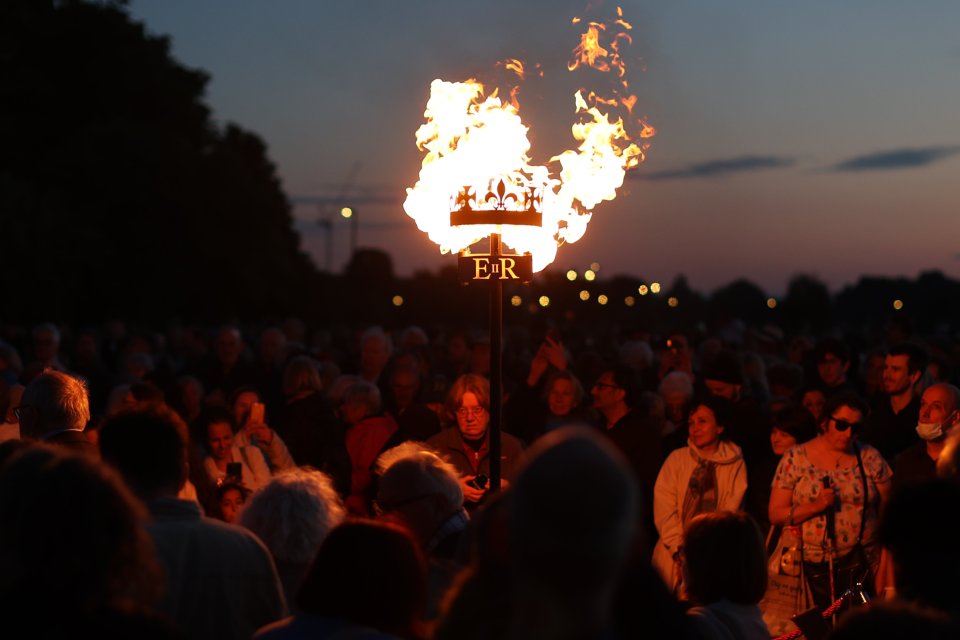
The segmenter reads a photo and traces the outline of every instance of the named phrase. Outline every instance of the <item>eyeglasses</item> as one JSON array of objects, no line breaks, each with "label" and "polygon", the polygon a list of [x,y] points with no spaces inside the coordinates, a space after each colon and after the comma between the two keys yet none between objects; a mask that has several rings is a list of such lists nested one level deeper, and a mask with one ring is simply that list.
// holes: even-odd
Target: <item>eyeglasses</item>
[{"label": "eyeglasses", "polygon": [[830,416],[834,423],[834,428],[840,432],[844,432],[850,429],[853,433],[857,433],[862,426],[863,422],[850,422]]},{"label": "eyeglasses", "polygon": [[481,406],[474,406],[470,407],[460,407],[456,412],[459,417],[464,418],[471,416],[477,417],[481,415],[485,409]]}]

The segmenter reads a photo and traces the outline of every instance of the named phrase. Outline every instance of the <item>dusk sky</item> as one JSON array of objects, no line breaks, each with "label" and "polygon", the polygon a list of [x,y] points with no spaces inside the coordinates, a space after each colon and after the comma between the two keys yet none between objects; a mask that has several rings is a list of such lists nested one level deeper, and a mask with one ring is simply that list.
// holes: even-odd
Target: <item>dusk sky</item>
[{"label": "dusk sky", "polygon": [[[599,261],[602,277],[627,274],[667,283],[684,273],[693,288],[706,292],[744,276],[775,295],[783,292],[791,275],[808,272],[836,289],[864,275],[913,277],[932,268],[960,278],[960,3],[953,0],[745,1],[620,2],[635,41],[627,56],[632,89],[639,99],[635,112],[657,128],[644,165],[629,174],[616,201],[599,205],[583,239],[560,248],[552,269],[579,268]],[[387,249],[400,276],[456,262],[441,254],[402,209],[405,190],[416,182],[422,157],[414,142],[433,79],[459,81],[492,73],[498,61],[511,57],[542,66],[545,77],[524,83],[519,112],[530,129],[535,163],[574,145],[569,136],[573,105],[568,59],[582,28],[571,24],[573,16],[613,16],[617,4],[597,4],[585,15],[585,1],[291,0],[269,3],[262,0],[133,0],[129,12],[155,35],[170,35],[176,60],[211,75],[206,98],[218,122],[235,122],[263,137],[289,196],[305,247],[322,269],[327,260],[319,206],[302,204],[303,197],[336,196],[352,174],[351,196],[378,196],[394,202],[359,205],[359,245]],[[337,216],[333,222],[335,270],[348,260],[349,224]]]}]

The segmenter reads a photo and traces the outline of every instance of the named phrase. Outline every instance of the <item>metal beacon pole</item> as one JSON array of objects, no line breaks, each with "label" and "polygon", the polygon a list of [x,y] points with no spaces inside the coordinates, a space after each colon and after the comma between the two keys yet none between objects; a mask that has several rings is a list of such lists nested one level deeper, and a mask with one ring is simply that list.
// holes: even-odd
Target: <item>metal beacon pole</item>
[{"label": "metal beacon pole", "polygon": [[489,447],[490,453],[490,491],[499,491],[501,478],[502,374],[502,290],[504,281],[519,281],[527,285],[532,277],[532,255],[504,255],[502,251],[500,225],[542,226],[542,199],[532,187],[518,193],[501,178],[499,183],[479,201],[470,187],[464,187],[459,194],[450,215],[450,226],[479,225],[497,225],[497,231],[489,234],[489,254],[472,254],[466,251],[461,253],[458,260],[460,283],[465,284],[486,280],[490,287],[490,326],[491,348]]}]

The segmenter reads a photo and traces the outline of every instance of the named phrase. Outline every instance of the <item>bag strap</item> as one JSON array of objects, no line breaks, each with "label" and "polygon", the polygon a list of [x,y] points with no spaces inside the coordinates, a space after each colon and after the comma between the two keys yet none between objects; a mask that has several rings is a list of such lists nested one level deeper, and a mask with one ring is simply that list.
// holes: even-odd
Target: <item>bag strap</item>
[{"label": "bag strap", "polygon": [[863,488],[864,500],[864,504],[861,516],[861,525],[858,532],[857,545],[861,544],[866,520],[866,512],[870,505],[868,485],[864,467],[862,460],[860,447],[859,443],[854,443],[854,448]]}]

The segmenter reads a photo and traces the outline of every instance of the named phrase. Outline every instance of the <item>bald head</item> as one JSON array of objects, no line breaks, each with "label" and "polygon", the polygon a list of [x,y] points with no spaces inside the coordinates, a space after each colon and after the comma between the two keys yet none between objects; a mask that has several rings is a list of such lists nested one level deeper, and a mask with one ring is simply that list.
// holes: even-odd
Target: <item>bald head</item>
[{"label": "bald head", "polygon": [[926,389],[922,395],[919,418],[920,423],[941,423],[944,434],[954,424],[958,421],[958,408],[960,408],[960,389],[950,384],[944,383],[937,383]]},{"label": "bald head", "polygon": [[960,409],[960,388],[948,383],[936,383],[938,384],[931,385],[924,394],[926,397],[927,392],[934,391],[938,394],[949,398],[950,406],[950,410],[952,411]]}]

